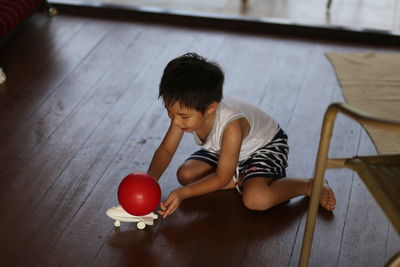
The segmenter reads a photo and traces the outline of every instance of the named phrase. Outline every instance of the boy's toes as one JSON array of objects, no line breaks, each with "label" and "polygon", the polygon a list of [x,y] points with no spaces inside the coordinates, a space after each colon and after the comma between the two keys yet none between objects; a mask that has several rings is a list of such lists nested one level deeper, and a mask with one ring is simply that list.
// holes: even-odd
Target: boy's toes
[{"label": "boy's toes", "polygon": [[336,199],[334,193],[332,189],[326,181],[325,181],[322,189],[320,201],[320,205],[324,208],[329,211],[333,211],[335,209],[336,205]]},{"label": "boy's toes", "polygon": [[326,204],[326,209],[330,211],[333,211],[334,210],[336,206],[336,202],[334,201],[328,201],[327,206]]}]

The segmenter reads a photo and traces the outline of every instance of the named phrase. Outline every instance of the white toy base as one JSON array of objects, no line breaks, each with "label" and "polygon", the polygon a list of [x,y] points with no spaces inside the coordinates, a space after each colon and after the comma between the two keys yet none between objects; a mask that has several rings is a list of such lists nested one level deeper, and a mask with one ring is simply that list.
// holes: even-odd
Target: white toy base
[{"label": "white toy base", "polygon": [[106,212],[107,216],[114,220],[115,220],[114,225],[116,227],[120,227],[120,222],[137,222],[137,228],[139,229],[143,229],[148,225],[152,225],[154,224],[154,220],[158,218],[158,215],[152,212],[146,215],[142,216],[135,216],[128,213],[120,206],[119,206],[108,209]]}]

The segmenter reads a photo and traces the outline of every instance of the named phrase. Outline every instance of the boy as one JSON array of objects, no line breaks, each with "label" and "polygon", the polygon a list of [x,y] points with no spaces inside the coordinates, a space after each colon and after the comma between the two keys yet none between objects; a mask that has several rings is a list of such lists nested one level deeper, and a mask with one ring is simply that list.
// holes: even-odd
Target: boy
[{"label": "boy", "polygon": [[[184,199],[205,194],[222,189],[237,188],[242,190],[243,203],[248,208],[254,210],[266,210],[276,205],[298,196],[311,194],[312,179],[306,179],[286,178],[287,156],[288,151],[287,136],[274,120],[256,107],[238,100],[228,97],[223,97],[222,91],[224,79],[224,73],[218,65],[194,53],[189,53],[172,60],[166,65],[159,87],[159,97],[163,98],[171,123],[163,140],[155,152],[147,172],[158,180],[170,162],[185,132],[193,134],[195,142],[203,148],[191,155],[179,168],[177,172],[178,181],[184,186],[171,192],[165,202],[161,204],[160,214],[165,218],[176,210]],[[334,194],[329,185],[325,181],[319,205],[331,212],[335,207],[336,203]]]}]

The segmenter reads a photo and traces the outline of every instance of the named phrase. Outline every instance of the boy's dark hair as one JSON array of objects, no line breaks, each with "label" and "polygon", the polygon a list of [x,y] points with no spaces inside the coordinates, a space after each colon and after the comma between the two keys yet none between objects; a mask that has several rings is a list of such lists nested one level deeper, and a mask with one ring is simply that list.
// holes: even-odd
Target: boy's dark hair
[{"label": "boy's dark hair", "polygon": [[224,73],[217,63],[212,62],[201,56],[195,53],[187,53],[170,61],[165,68],[159,87],[159,97],[162,97],[167,106],[175,104],[178,100],[182,107],[193,109],[204,114],[208,106],[214,102],[220,102],[223,94]]}]

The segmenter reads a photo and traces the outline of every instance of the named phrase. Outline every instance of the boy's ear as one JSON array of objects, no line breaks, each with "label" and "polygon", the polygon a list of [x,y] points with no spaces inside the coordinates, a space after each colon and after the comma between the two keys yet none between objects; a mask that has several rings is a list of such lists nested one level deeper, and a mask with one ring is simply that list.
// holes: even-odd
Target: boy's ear
[{"label": "boy's ear", "polygon": [[211,114],[217,110],[218,104],[217,102],[213,102],[213,103],[209,105],[206,111],[206,114],[209,114],[207,115]]}]

